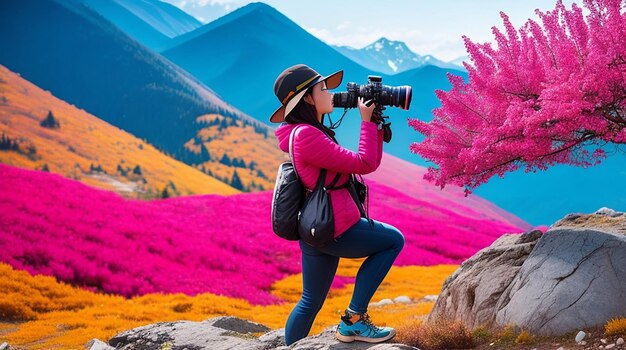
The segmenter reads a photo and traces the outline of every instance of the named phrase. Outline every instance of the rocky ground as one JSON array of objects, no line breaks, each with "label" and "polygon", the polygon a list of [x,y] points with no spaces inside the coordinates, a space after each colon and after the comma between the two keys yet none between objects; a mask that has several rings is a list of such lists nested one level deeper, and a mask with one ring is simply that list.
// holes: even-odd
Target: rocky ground
[{"label": "rocky ground", "polygon": [[626,349],[626,345],[624,345],[624,338],[616,336],[605,336],[603,329],[596,328],[585,331],[586,335],[581,342],[576,342],[576,333],[569,334],[559,337],[539,337],[525,344],[518,344],[513,341],[503,342],[486,342],[479,345],[474,348],[476,350],[501,350],[505,349],[554,350],[579,349],[579,350],[604,349]]}]

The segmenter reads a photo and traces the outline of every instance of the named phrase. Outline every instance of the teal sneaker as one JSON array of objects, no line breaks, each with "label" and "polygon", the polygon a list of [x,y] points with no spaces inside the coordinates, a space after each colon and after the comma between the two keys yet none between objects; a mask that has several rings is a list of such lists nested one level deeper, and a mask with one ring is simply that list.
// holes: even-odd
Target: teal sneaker
[{"label": "teal sneaker", "polygon": [[348,310],[346,310],[344,315],[341,318],[341,320],[336,332],[336,338],[342,342],[352,342],[356,340],[373,343],[383,342],[392,338],[396,335],[396,331],[392,328],[388,327],[378,327],[373,324],[367,313],[361,314],[353,313]]}]

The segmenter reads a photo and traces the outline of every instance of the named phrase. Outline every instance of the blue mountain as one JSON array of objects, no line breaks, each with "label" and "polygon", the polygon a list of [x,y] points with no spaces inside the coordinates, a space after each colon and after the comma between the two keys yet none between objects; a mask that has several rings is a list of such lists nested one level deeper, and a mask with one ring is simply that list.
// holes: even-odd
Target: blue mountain
[{"label": "blue mountain", "polygon": [[462,66],[449,63],[440,60],[431,55],[419,55],[410,50],[404,42],[400,41],[393,41],[383,37],[359,50],[348,46],[331,46],[347,57],[369,69],[391,75],[413,69],[431,65],[446,69],[465,70]]},{"label": "blue mountain", "polygon": [[[347,81],[366,84],[368,75],[379,75],[383,77],[383,84],[410,85],[414,87],[414,100],[409,112],[392,108],[388,109],[390,116],[397,119],[398,128],[396,142],[389,145],[388,152],[409,161],[416,162],[416,156],[409,151],[409,144],[417,136],[416,132],[406,129],[408,115],[429,119],[432,110],[438,102],[434,94],[434,88],[450,88],[445,73],[451,70],[428,66],[393,76],[384,75],[366,68],[349,59],[306,31],[272,7],[262,3],[252,3],[195,30],[174,39],[175,46],[162,52],[164,56],[184,68],[213,89],[223,98],[258,120],[269,124],[269,116],[279,105],[273,90],[274,79],[286,68],[295,64],[304,63],[325,75],[344,69],[344,81],[336,91],[345,91]],[[336,134],[346,147],[357,148],[360,119],[357,110],[349,110]],[[335,123],[343,111],[338,109],[331,116]],[[465,74],[460,71],[453,71],[458,74]]]},{"label": "blue mountain", "polygon": [[78,0],[93,9],[121,29],[130,36],[144,45],[155,50],[161,49],[173,38],[200,27],[202,23],[177,7],[167,3],[156,0]]},{"label": "blue mountain", "polygon": [[51,91],[54,95],[107,121],[147,141],[183,161],[190,155],[182,145],[194,136],[204,126],[196,123],[196,116],[211,113],[222,114],[228,118],[244,120],[269,130],[266,126],[255,121],[219,98],[209,89],[189,73],[132,39],[106,19],[78,0],[7,0],[0,3],[0,63],[42,88]]}]

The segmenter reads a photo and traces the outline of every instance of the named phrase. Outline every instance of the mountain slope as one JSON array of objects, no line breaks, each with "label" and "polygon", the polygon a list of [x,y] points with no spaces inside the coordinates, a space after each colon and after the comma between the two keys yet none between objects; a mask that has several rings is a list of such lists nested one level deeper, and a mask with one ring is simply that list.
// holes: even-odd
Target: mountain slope
[{"label": "mountain slope", "polygon": [[311,35],[270,6],[260,3],[252,3],[217,20],[180,37],[183,42],[174,47],[162,52],[163,55],[183,68],[214,89],[224,98],[245,112],[266,123],[272,111],[277,108],[277,100],[273,92],[273,86],[275,79],[281,71],[289,66],[299,63],[308,64],[322,74],[328,74],[341,69],[345,69],[344,82],[366,78],[367,70],[337,52],[329,46]]},{"label": "mountain slope", "polygon": [[193,17],[172,4],[157,0],[115,0],[120,4],[168,37],[172,38],[188,32],[200,27],[202,23]]},{"label": "mountain slope", "polygon": [[[345,91],[347,82],[366,84],[368,74],[382,75],[359,65],[316,38],[270,6],[260,3],[252,3],[174,40],[181,40],[178,45],[161,53],[206,83],[227,100],[260,121],[269,124],[269,115],[280,105],[273,91],[274,81],[283,69],[298,63],[305,63],[325,76],[343,68],[344,75],[343,84],[333,92]],[[410,143],[415,141],[416,133],[408,128],[407,116],[429,119],[433,108],[439,105],[433,88],[450,88],[446,75],[447,70],[431,66],[406,71],[403,77],[381,75],[384,85],[412,85],[414,90],[411,108],[409,112],[391,108],[386,111],[398,127],[394,127],[394,140],[385,151],[419,165],[420,159],[409,151]],[[358,110],[352,109],[346,115],[336,135],[343,146],[356,150],[360,125]],[[336,123],[343,110],[337,108],[331,117]],[[456,74],[466,74],[460,71],[452,71]]]},{"label": "mountain slope", "polygon": [[156,0],[73,0],[86,4],[135,39],[153,50],[157,50],[164,46],[172,38],[193,30],[203,24],[177,7],[167,3]]},{"label": "mountain slope", "polygon": [[[19,143],[19,151],[0,150],[0,162],[29,169],[40,169],[45,166],[50,172],[57,173],[105,189],[112,190],[131,197],[159,196],[166,187],[169,194],[235,194],[239,191],[185,164],[175,160],[161,153],[148,143],[58,99],[0,65],[0,134]],[[39,124],[50,112],[59,124],[59,128],[46,128]],[[33,148],[35,152],[25,152]]]},{"label": "mountain slope", "polygon": [[[0,63],[57,97],[89,112],[110,123],[140,138],[145,139],[156,147],[188,163],[214,165],[224,182],[231,183],[237,167],[231,165],[219,166],[224,150],[216,149],[211,160],[201,153],[195,153],[186,145],[203,143],[212,153],[210,141],[201,140],[198,135],[206,125],[199,117],[210,114],[217,114],[227,119],[229,127],[238,128],[263,144],[263,153],[239,152],[228,155],[230,159],[241,158],[248,164],[253,160],[262,168],[263,174],[273,173],[282,156],[279,151],[271,146],[273,141],[266,136],[270,129],[223,101],[204,85],[184,70],[138,43],[91,9],[73,0],[31,0],[19,1],[12,0],[0,2]],[[249,168],[244,176],[249,180],[239,188],[250,188],[253,180],[267,188],[273,181],[257,174],[257,169]]]}]

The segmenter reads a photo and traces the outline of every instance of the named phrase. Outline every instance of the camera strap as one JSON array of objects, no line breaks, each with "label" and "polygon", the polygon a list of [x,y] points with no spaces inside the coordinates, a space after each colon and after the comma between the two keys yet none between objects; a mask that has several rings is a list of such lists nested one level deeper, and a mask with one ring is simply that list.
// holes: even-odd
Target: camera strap
[{"label": "camera strap", "polygon": [[341,123],[348,110],[349,109],[345,108],[343,113],[339,120],[337,121],[336,126],[332,121],[330,117],[330,114],[328,114],[328,118],[330,122],[331,125],[328,127],[333,130],[337,128]]},{"label": "camera strap", "polygon": [[[353,200],[358,208],[360,213],[360,216],[366,218],[371,227],[373,227],[373,220],[369,218],[368,214],[370,214],[364,208],[362,202],[361,204],[358,198],[358,194],[356,193],[356,189],[354,185],[355,180],[354,174],[350,174],[350,177],[348,182],[346,183],[350,186],[348,186],[348,191],[353,199]],[[368,203],[369,201],[369,194],[367,199]]]}]

